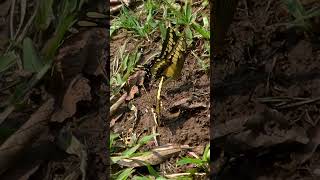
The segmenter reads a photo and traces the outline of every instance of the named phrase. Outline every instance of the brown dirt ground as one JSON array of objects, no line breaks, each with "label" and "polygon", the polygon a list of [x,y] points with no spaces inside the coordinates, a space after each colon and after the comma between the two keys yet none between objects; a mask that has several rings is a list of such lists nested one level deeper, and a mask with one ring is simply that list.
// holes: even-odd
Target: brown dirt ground
[{"label": "brown dirt ground", "polygon": [[[181,78],[170,82],[163,88],[162,97],[163,109],[171,105],[171,104],[184,98],[195,97],[194,102],[207,102],[207,108],[202,109],[187,113],[183,116],[173,122],[169,122],[163,121],[163,126],[158,127],[158,133],[160,134],[159,143],[163,145],[169,143],[175,143],[183,145],[198,146],[205,146],[209,141],[209,108],[208,104],[209,100],[209,81],[208,77],[205,73],[198,71],[193,71],[196,62],[194,58],[188,55]],[[139,118],[136,120],[127,115],[117,121],[115,126],[118,132],[134,132],[138,134],[143,134],[145,135],[152,134],[151,130],[154,125],[154,120],[151,109],[155,104],[155,99],[157,91],[157,86],[152,86],[149,91],[142,90],[141,95],[132,101],[133,105],[138,108],[139,114]],[[115,45],[118,42],[113,42],[111,46]]]},{"label": "brown dirt ground", "polygon": [[[192,103],[190,104],[204,103],[202,108],[197,108],[183,112],[178,118],[173,121],[162,119],[161,124],[158,128],[158,132],[160,136],[158,141],[160,145],[164,145],[170,143],[182,145],[189,145],[193,147],[200,146],[203,148],[209,141],[209,103],[210,87],[208,75],[197,67],[196,59],[190,53],[187,57],[183,68],[181,77],[176,80],[169,81],[163,88],[161,93],[163,106],[162,110],[164,115],[166,113],[166,109],[172,106],[172,104],[181,100],[188,98],[193,98]],[[134,116],[133,111],[125,113],[116,121],[112,131],[119,133],[123,133],[130,136],[132,132],[142,136],[152,134],[152,128],[155,124],[153,115],[151,110],[156,104],[155,99],[159,81],[153,83],[147,91],[142,89],[140,95],[130,102],[138,109],[138,119],[132,118]],[[118,32],[119,36],[124,38],[115,38],[111,44],[111,59],[119,47],[123,44],[125,36],[121,34],[126,32]],[[153,43],[149,42],[146,42],[146,50],[145,59],[156,52],[151,49],[157,50],[161,42]],[[165,168],[161,168],[160,171],[170,173],[184,172],[183,169],[176,168],[172,169]],[[129,42],[127,47],[128,53],[136,46],[131,42]],[[176,156],[170,159],[168,163],[175,164],[177,158]],[[202,153],[201,150],[198,152]]]},{"label": "brown dirt ground", "polygon": [[[290,18],[279,1],[271,0],[269,1],[247,1],[247,9],[244,3],[246,1],[240,1],[234,21],[229,32],[229,40],[223,58],[218,58],[214,61],[212,82],[214,83],[213,96],[214,105],[211,130],[212,134],[221,130],[219,125],[229,122],[233,119],[247,117],[267,108],[275,109],[282,114],[286,120],[290,122],[290,127],[298,128],[302,127],[310,139],[318,139],[314,132],[319,131],[319,101],[308,103],[286,108],[281,108],[273,103],[262,103],[258,98],[266,97],[317,98],[320,94],[320,75],[319,71],[320,59],[320,51],[319,30],[313,35],[307,35],[285,27],[277,26],[278,23],[288,22]],[[235,136],[230,135],[221,139],[212,139],[211,146],[215,154],[224,152],[224,156],[215,156],[212,165],[216,167],[215,171],[219,171],[216,179],[269,179],[320,179],[319,151],[310,154],[310,159],[304,163],[300,160],[296,160],[296,153],[305,150],[307,145],[300,143],[271,143],[273,146],[264,146],[257,148],[246,146],[250,139],[239,144],[233,139]],[[320,3],[314,3],[304,7],[320,7]],[[219,162],[223,164],[223,168],[216,170]],[[242,129],[238,134],[245,133]],[[267,132],[260,132],[257,134],[264,134]],[[319,28],[319,23],[314,26]],[[277,133],[275,130],[270,133]],[[305,152],[301,155],[309,154]]]}]

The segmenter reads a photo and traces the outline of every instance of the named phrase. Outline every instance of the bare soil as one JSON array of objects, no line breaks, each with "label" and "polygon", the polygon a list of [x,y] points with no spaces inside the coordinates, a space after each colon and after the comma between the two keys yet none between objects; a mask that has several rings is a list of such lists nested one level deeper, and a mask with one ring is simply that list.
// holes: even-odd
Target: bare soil
[{"label": "bare soil", "polygon": [[[165,84],[161,92],[162,106],[161,112],[163,116],[160,120],[161,123],[157,130],[160,135],[158,141],[159,145],[172,144],[185,145],[189,145],[193,147],[200,146],[203,148],[209,141],[209,82],[210,82],[207,74],[197,66],[196,60],[190,53],[187,57],[182,72],[181,77],[176,80],[172,80]],[[129,111],[121,116],[115,123],[112,131],[119,133],[123,133],[130,137],[131,132],[142,136],[152,134],[152,127],[155,126],[155,120],[151,109],[155,107],[156,103],[156,97],[159,81],[152,83],[150,87],[146,89],[142,89],[139,95],[134,98],[130,103],[136,107],[138,111],[138,118],[134,118],[134,111]],[[168,109],[174,107],[174,103],[185,100],[187,99],[191,99],[189,106],[194,105],[198,107],[195,108],[191,108],[181,112],[179,116],[175,118],[168,118],[169,114]],[[111,56],[123,43],[124,39],[114,39],[111,44]],[[161,172],[165,171],[173,174],[184,170],[175,168],[171,169],[166,168],[161,170]],[[150,51],[148,47],[145,59],[157,51]],[[155,46],[151,49],[157,50],[161,43],[162,42],[157,42],[159,43],[148,46]],[[179,156],[169,159],[170,163],[175,164],[176,159]],[[135,46],[129,43],[128,46],[128,52],[130,52],[130,48]],[[196,105],[202,103],[199,107]]]},{"label": "bare soil", "polygon": [[[228,43],[225,49],[224,56],[215,58],[211,83],[214,83],[213,94],[211,137],[211,146],[213,151],[212,172],[217,179],[260,179],[320,179],[319,153],[317,148],[319,143],[319,122],[320,68],[320,50],[319,31],[315,31],[319,26],[318,19],[311,19],[313,27],[312,33],[304,33],[295,28],[289,29],[278,24],[290,21],[289,15],[280,1],[272,0],[268,1],[240,1],[235,18],[228,35]],[[319,3],[302,1],[307,9],[311,7],[320,7]]]}]

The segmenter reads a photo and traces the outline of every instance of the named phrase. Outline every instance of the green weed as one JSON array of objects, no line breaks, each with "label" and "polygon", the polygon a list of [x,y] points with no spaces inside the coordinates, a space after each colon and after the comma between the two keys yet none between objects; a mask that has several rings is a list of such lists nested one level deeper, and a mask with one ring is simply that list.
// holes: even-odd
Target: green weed
[{"label": "green weed", "polygon": [[118,54],[118,56],[114,62],[112,63],[113,69],[112,67],[111,78],[111,86],[113,90],[112,94],[117,94],[128,79],[128,78],[133,71],[136,66],[142,55],[139,48],[136,48],[134,52],[129,53],[125,53],[126,43],[119,49]]},{"label": "green weed", "polygon": [[[19,27],[15,35],[12,35],[10,42],[4,54],[0,56],[0,59],[4,61],[0,65],[0,71],[2,72],[17,64],[19,69],[21,70],[32,73],[31,78],[22,79],[15,87],[14,92],[8,100],[9,101],[8,105],[4,111],[6,115],[1,117],[0,122],[6,118],[16,107],[18,105],[22,103],[26,100],[28,92],[44,77],[52,66],[53,59],[57,51],[64,39],[66,33],[75,22],[78,11],[81,9],[84,0],[71,0],[61,1],[58,5],[58,9],[55,13],[56,20],[53,22],[53,5],[52,0],[48,2],[43,0],[35,4],[34,12],[29,19],[21,32]],[[49,40],[44,43],[35,43],[36,37],[47,29],[51,23],[54,32]],[[24,21],[24,19],[26,4],[21,5],[21,17],[20,22]],[[34,34],[34,37],[26,37],[26,34]],[[33,30],[37,30],[34,32],[29,32]],[[19,55],[21,51],[22,49],[22,55]],[[39,47],[44,47],[41,49],[37,48]]]},{"label": "green weed", "polygon": [[[207,62],[210,52],[209,41],[210,37],[208,13],[202,12],[209,6],[209,1],[206,0],[194,7],[192,1],[188,0],[183,5],[175,3],[175,0],[164,0],[160,1],[152,0],[148,0],[134,12],[125,7],[121,9],[119,16],[114,18],[111,23],[110,37],[114,36],[119,29],[124,29],[134,34],[130,37],[130,41],[135,40],[141,42],[150,40],[155,31],[159,29],[162,40],[164,40],[166,32],[167,26],[172,25],[177,28],[184,28],[188,44],[190,45],[195,39],[204,40],[203,46],[193,53],[196,58],[201,69],[207,71],[209,67],[209,63]],[[121,88],[127,80],[130,74],[139,61],[142,55],[138,48],[134,49],[133,52],[126,52],[128,39],[119,49],[112,62],[111,77],[111,89],[113,89],[112,95],[118,94]],[[141,141],[137,137],[133,135],[129,144],[120,146],[116,146],[116,141],[121,138],[118,136],[112,136],[117,138],[112,140],[113,144],[109,145],[113,154],[112,158],[113,166],[120,160],[124,158],[128,158],[144,154],[137,151],[142,147]],[[146,176],[139,175],[139,172],[132,168],[123,169],[113,175],[113,179],[121,178],[124,179],[132,179],[143,180],[156,179],[158,180],[166,178],[160,176],[158,172],[153,169],[153,167],[146,164],[150,175]],[[196,163],[197,168],[193,169],[199,172],[208,171],[207,164],[208,160],[203,157],[201,161],[190,158],[188,159],[183,159],[180,164]],[[150,141],[154,136],[147,136],[146,140]],[[190,179],[190,177],[181,177],[180,179]],[[204,153],[208,155],[208,150]]]},{"label": "green weed", "polygon": [[305,9],[301,3],[300,0],[282,0],[282,1],[286,6],[289,12],[294,18],[295,19],[291,22],[287,23],[288,28],[290,28],[295,27],[300,28],[306,31],[309,31],[311,28],[310,18],[316,17],[320,16],[320,9],[319,7],[315,7],[308,10],[305,10]]},{"label": "green weed", "polygon": [[192,51],[193,52],[191,52],[193,56],[197,59],[197,63],[201,70],[202,70],[206,72],[208,72],[210,66],[209,57],[208,57],[205,59],[200,58],[197,54]]},{"label": "green weed", "polygon": [[[151,141],[154,137],[160,135],[158,134],[154,134],[142,137],[143,138],[138,139],[134,133],[130,139],[130,142],[124,145],[119,146],[116,146],[116,142],[120,140],[121,140],[119,134],[115,134],[111,133],[110,138],[110,143],[109,145],[111,154],[111,158],[112,164],[116,164],[119,161],[123,159],[137,156],[142,155],[147,153],[149,152],[138,152],[139,149],[146,144]],[[132,168],[127,168],[121,170],[117,172],[112,175],[112,179],[118,179],[125,180],[132,176],[136,169]],[[151,166],[147,164],[146,163],[146,167],[147,167],[150,174],[153,178],[155,177],[159,178],[161,177],[157,171]],[[149,179],[148,177],[144,176],[139,176],[135,175],[132,179]],[[118,154],[116,156],[112,155],[114,154]]]},{"label": "green weed", "polygon": [[145,3],[146,13],[147,11],[147,16],[145,21],[140,20],[139,16],[124,6],[122,8],[120,14],[120,16],[114,19],[111,24],[110,32],[110,36],[112,36],[115,31],[121,28],[123,28],[129,31],[132,31],[140,37],[149,39],[149,34],[153,33],[153,32],[156,28],[158,22],[153,19],[153,17],[156,13],[156,5],[153,1],[149,0]]},{"label": "green weed", "polygon": [[[176,4],[171,0],[164,0],[164,1],[166,5],[164,8],[164,12],[163,16],[167,18],[170,22],[179,26],[181,26],[185,27],[185,31],[188,45],[189,44],[193,43],[192,42],[193,37],[198,36],[207,40],[211,39],[210,38],[209,24],[208,17],[204,14],[199,13],[205,8],[206,8],[208,4],[204,3],[201,7],[193,11],[192,6],[192,1],[188,0],[186,0],[184,6],[182,7]],[[200,25],[197,21],[198,19],[202,19],[202,21],[203,25]]]},{"label": "green weed", "polygon": [[178,161],[177,164],[177,165],[182,166],[180,165],[192,164],[196,166],[196,167],[189,170],[192,173],[199,172],[203,171],[201,172],[209,173],[210,154],[210,144],[208,144],[205,149],[203,154],[202,158],[193,158],[185,157]]}]

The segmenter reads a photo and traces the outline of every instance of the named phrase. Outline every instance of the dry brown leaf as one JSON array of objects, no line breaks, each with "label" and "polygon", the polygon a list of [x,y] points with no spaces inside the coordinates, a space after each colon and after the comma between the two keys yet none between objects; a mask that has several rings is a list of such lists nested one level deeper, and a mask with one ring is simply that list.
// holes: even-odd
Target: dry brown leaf
[{"label": "dry brown leaf", "polygon": [[62,122],[66,119],[72,117],[76,112],[77,103],[81,101],[89,101],[91,100],[91,96],[90,91],[91,89],[89,85],[89,80],[85,78],[80,75],[78,75],[70,84],[68,89],[64,96],[62,105],[61,109],[59,109],[52,115],[51,120],[52,121]]},{"label": "dry brown leaf", "polygon": [[116,117],[111,119],[110,124],[110,128],[114,126],[117,120],[121,119],[119,118],[123,116],[123,113],[122,113],[120,114]]},{"label": "dry brown leaf", "polygon": [[182,106],[183,105],[187,104],[192,101],[193,98],[191,97],[188,97],[184,98],[174,102],[171,107],[171,108],[178,107]]},{"label": "dry brown leaf", "polygon": [[311,130],[309,131],[312,131],[308,134],[310,134],[310,142],[304,146],[303,152],[295,154],[293,155],[296,155],[296,159],[298,159],[299,163],[302,164],[309,160],[311,158],[318,147],[320,143],[320,127],[318,124],[318,126]]},{"label": "dry brown leaf", "polygon": [[133,86],[130,91],[128,96],[126,98],[127,101],[129,101],[133,99],[135,94],[137,94],[139,92],[139,88],[137,86]]},{"label": "dry brown leaf", "polygon": [[129,6],[131,4],[132,0],[110,0],[110,13],[113,14],[117,12],[119,12],[119,11],[123,6],[122,2],[123,3],[127,6]]},{"label": "dry brown leaf", "polygon": [[107,45],[106,41],[107,37],[107,31],[102,28],[92,28],[92,29],[78,33],[70,38],[63,45],[54,61],[54,69],[52,77],[48,83],[47,91],[55,97],[57,106],[61,106],[64,96],[69,85],[74,78],[80,74],[85,73],[91,75],[99,75],[99,73],[103,73],[102,68],[104,64],[101,60],[104,56],[104,52]]},{"label": "dry brown leaf", "polygon": [[188,98],[184,98],[178,101],[177,101],[174,103],[172,105],[169,109],[169,111],[173,111],[175,109],[181,109],[186,110],[190,109],[205,108],[207,107],[207,104],[203,102],[193,102],[191,101],[195,98],[191,97],[186,97]]},{"label": "dry brown leaf", "polygon": [[92,29],[82,32],[69,39],[63,46],[59,51],[59,53],[55,61],[57,63],[61,63],[61,70],[65,78],[71,77],[71,78],[82,72],[94,75],[99,67],[99,62],[103,54],[103,51],[106,47],[107,31],[102,28],[92,28]]},{"label": "dry brown leaf", "polygon": [[8,169],[15,161],[27,147],[33,142],[32,140],[44,130],[46,125],[49,120],[51,115],[54,110],[54,100],[55,99],[51,98],[44,103],[36,112],[32,114],[28,121],[17,131],[6,140],[0,147],[0,175]]},{"label": "dry brown leaf", "polygon": [[135,94],[139,93],[139,87],[143,86],[144,84],[145,77],[146,73],[146,71],[142,70],[137,70],[128,78],[127,82],[124,87],[128,93],[128,96],[126,98],[127,101],[129,101],[133,99]]},{"label": "dry brown leaf", "polygon": [[222,138],[232,134],[238,133],[246,130],[247,129],[252,129],[260,131],[266,122],[270,122],[273,121],[278,123],[283,126],[286,126],[288,122],[283,116],[282,114],[277,111],[270,109],[266,108],[263,112],[260,112],[250,116],[247,116],[230,120],[225,123],[223,123],[215,125],[215,131],[212,132],[212,138],[215,139]]},{"label": "dry brown leaf", "polygon": [[126,83],[130,86],[135,86],[133,85],[141,86],[143,85],[146,74],[146,71],[142,70],[139,70],[137,71],[132,75],[129,77],[127,82],[129,83]]},{"label": "dry brown leaf", "polygon": [[300,127],[294,127],[287,130],[281,130],[277,128],[273,128],[272,133],[264,134],[262,134],[262,133],[258,135],[254,134],[249,131],[245,131],[238,134],[234,136],[233,137],[232,139],[237,141],[239,143],[245,144],[250,146],[250,148],[269,147],[288,142],[295,142],[303,144],[307,144],[309,141],[309,139],[304,129]]}]

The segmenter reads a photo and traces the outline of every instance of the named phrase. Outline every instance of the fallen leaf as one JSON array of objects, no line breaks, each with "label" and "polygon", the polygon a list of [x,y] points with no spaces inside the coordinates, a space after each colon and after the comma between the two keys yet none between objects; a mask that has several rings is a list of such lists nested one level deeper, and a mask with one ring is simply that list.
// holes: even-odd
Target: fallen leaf
[{"label": "fallen leaf", "polygon": [[128,78],[127,83],[129,87],[132,86],[136,85],[138,86],[142,86],[144,84],[144,80],[146,75],[146,71],[142,70],[139,70],[137,71]]},{"label": "fallen leaf", "polygon": [[133,86],[133,88],[132,86],[128,96],[126,98],[127,101],[129,101],[133,99],[135,94],[137,94],[139,92],[139,88],[137,86]]},{"label": "fallen leaf", "polygon": [[273,128],[272,133],[261,133],[258,135],[255,134],[250,131],[245,131],[233,136],[232,139],[239,143],[250,146],[248,147],[250,148],[259,148],[263,147],[265,148],[289,142],[295,142],[303,144],[307,144],[309,142],[309,138],[308,138],[306,133],[303,128],[299,127],[294,127],[287,130],[281,130],[277,128]]},{"label": "fallen leaf", "polygon": [[80,75],[78,75],[70,84],[64,96],[61,109],[59,108],[52,116],[51,121],[63,122],[66,119],[71,117],[76,113],[77,109],[77,103],[81,101],[90,101],[91,99],[91,95],[90,93],[91,89],[89,85],[89,80],[85,78]]},{"label": "fallen leaf", "polygon": [[55,71],[53,71],[52,77],[48,83],[47,88],[48,92],[54,96],[58,105],[61,106],[63,97],[72,80],[78,75],[83,73],[96,76],[97,75],[103,75],[103,70],[102,70],[106,63],[101,61],[103,57],[105,49],[107,46],[107,31],[102,28],[90,28],[90,30],[80,32],[67,40],[59,50],[58,56],[54,59],[54,63]]},{"label": "fallen leaf", "polygon": [[0,146],[0,175],[14,163],[17,157],[19,157],[23,151],[33,143],[33,139],[38,135],[45,129],[46,125],[49,120],[52,113],[54,109],[54,99],[50,98],[35,112],[31,115],[28,121],[24,124]]},{"label": "fallen leaf", "polygon": [[148,152],[142,154],[142,155],[130,158],[127,158],[121,159],[118,161],[116,163],[123,166],[130,167],[135,167],[146,166],[146,164],[155,165],[159,164],[163,162],[167,159],[171,157],[173,155],[186,149],[190,149],[190,147],[188,146],[184,146],[168,144],[160,147],[158,147]]},{"label": "fallen leaf", "polygon": [[320,143],[320,127],[318,124],[318,126],[312,129],[310,133],[310,142],[304,146],[306,147],[303,148],[303,152],[302,152],[295,154],[298,157],[295,159],[298,159],[299,163],[302,164],[309,160],[311,158],[318,147]]},{"label": "fallen leaf", "polygon": [[116,117],[111,119],[110,124],[110,128],[114,126],[117,120],[121,119],[119,118],[123,116],[123,113],[122,113],[120,114]]}]

